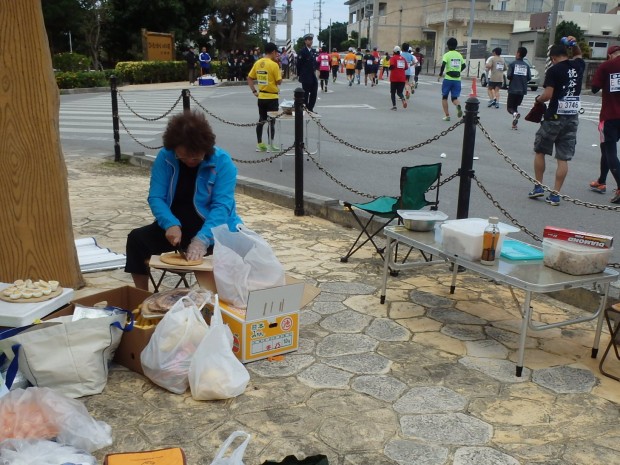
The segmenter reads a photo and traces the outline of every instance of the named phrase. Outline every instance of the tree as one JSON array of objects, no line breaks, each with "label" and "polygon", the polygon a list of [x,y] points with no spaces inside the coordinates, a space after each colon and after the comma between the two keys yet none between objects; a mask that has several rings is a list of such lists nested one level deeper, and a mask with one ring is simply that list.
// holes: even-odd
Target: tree
[{"label": "tree", "polygon": [[[67,171],[60,143],[59,124],[59,94],[53,71],[40,0],[0,1],[0,37],[3,65],[0,69],[0,80],[3,84],[3,90],[0,94],[0,152],[3,162],[3,175],[0,179],[0,237],[0,255],[2,262],[0,269],[0,281],[11,282],[17,279],[58,280],[63,286],[77,288],[83,286],[74,240],[69,200]],[[37,85],[33,87],[32,82],[23,76],[37,76]]]},{"label": "tree", "polygon": [[250,29],[255,23],[259,22],[258,16],[262,15],[265,10],[269,5],[269,0],[218,0],[215,4],[205,16],[205,24],[209,34],[215,39],[218,48],[223,49],[235,49],[247,47],[250,43],[247,34]]},{"label": "tree", "polygon": [[331,30],[331,47],[343,50],[341,47],[341,43],[346,41],[348,39],[347,28],[347,23],[336,22],[331,24],[331,28],[329,27],[320,31],[318,35],[318,39],[319,43],[325,46],[329,46],[330,42],[330,28]]},{"label": "tree", "polygon": [[83,15],[84,11],[79,0],[42,0],[42,9],[49,46],[52,54],[70,51],[73,45],[70,46],[70,41],[76,44],[76,51],[85,52],[82,48],[83,42],[80,33],[83,20]]},{"label": "tree", "polygon": [[571,21],[561,21],[556,27],[554,43],[559,44],[561,43],[561,37],[574,36],[579,44],[584,40],[584,33],[579,26],[575,23]]}]

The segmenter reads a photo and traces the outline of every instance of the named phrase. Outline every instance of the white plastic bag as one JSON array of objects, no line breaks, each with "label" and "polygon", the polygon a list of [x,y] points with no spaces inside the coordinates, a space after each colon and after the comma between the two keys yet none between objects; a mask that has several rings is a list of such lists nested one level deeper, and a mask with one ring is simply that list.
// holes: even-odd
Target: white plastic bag
[{"label": "white plastic bag", "polygon": [[79,449],[91,452],[112,444],[111,427],[104,422],[93,419],[82,402],[67,397],[49,388],[30,387],[26,389],[14,389],[0,399],[0,441],[7,439],[55,439],[58,443],[72,446]]},{"label": "white plastic bag", "polygon": [[[235,431],[228,437],[221,447],[211,464],[212,465],[244,465],[243,461],[243,457],[246,448],[251,438],[251,435],[243,431]],[[223,457],[234,440],[239,437],[245,437],[245,440],[227,457]]]},{"label": "white plastic bag", "polygon": [[63,445],[53,441],[41,440],[26,439],[22,440],[7,440],[0,443],[0,465],[64,465],[69,464],[92,465],[97,465],[97,461],[94,456],[71,446]]},{"label": "white plastic bag", "polygon": [[217,290],[220,298],[236,307],[246,308],[249,291],[284,285],[285,281],[284,269],[268,243],[258,234],[242,225],[238,226],[238,232],[231,232],[226,224],[211,229],[214,237],[213,269]]},{"label": "white plastic bag", "polygon": [[1,372],[0,373],[0,398],[2,397],[9,392],[8,388],[6,387],[4,379]]},{"label": "white plastic bag", "polygon": [[250,379],[249,373],[243,364],[237,359],[232,350],[233,338],[230,328],[223,323],[217,293],[215,297],[214,313],[211,319],[211,326],[195,352],[189,368],[189,381],[192,397],[197,400],[212,400],[236,397],[244,392]]},{"label": "white plastic bag", "polygon": [[208,326],[201,314],[200,310],[190,298],[182,297],[164,316],[157,326],[149,342],[141,354],[141,362],[144,374],[156,384],[176,394],[182,394],[188,389],[188,372],[191,359],[198,346],[208,330]]}]

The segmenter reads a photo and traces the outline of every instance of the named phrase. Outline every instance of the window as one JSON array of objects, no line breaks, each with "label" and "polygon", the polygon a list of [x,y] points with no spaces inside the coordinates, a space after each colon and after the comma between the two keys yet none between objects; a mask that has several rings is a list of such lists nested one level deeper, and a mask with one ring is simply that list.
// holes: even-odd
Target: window
[{"label": "window", "polygon": [[558,11],[564,11],[565,7],[565,0],[560,0],[558,6]]},{"label": "window", "polygon": [[527,0],[526,12],[531,13],[537,13],[542,12],[543,2],[543,0]]},{"label": "window", "polygon": [[591,5],[591,13],[599,13],[603,14],[606,13],[607,5],[606,3],[594,2]]},{"label": "window", "polygon": [[489,44],[490,51],[497,47],[501,48],[502,49],[502,53],[507,53],[509,49],[509,39],[507,39],[491,38]]}]

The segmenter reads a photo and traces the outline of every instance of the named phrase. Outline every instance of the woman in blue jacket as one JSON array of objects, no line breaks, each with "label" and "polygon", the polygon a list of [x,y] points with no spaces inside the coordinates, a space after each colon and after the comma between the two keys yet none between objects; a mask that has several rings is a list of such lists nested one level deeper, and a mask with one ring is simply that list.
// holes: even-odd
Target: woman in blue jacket
[{"label": "woman in blue jacket", "polygon": [[226,223],[232,231],[242,222],[237,214],[234,196],[236,183],[237,169],[228,153],[215,145],[215,135],[203,113],[193,112],[184,112],[171,118],[163,135],[163,145],[152,167],[148,202],[156,221],[151,224],[131,231],[127,239],[125,272],[131,273],[136,287],[148,290],[148,262],[151,255],[172,251],[178,248],[185,249],[189,260],[197,259],[212,251],[213,239],[211,228]]}]

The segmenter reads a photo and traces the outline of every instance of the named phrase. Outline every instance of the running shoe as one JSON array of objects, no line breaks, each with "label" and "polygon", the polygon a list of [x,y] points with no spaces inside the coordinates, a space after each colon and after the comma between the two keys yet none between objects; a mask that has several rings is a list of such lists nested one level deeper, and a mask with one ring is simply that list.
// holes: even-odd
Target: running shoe
[{"label": "running shoe", "polygon": [[418,88],[418,82],[415,83],[415,88]]},{"label": "running shoe", "polygon": [[599,183],[598,180],[597,180],[590,182],[590,189],[591,191],[603,194],[606,193],[606,185],[604,184]]},{"label": "running shoe", "polygon": [[410,98],[410,91],[407,89],[405,93],[405,98],[408,99]]},{"label": "running shoe", "polygon": [[535,185],[533,190],[530,193],[529,191],[528,197],[533,199],[544,196],[544,189],[539,185]]},{"label": "running shoe", "polygon": [[407,99],[402,99],[402,104],[404,109],[406,109],[408,105],[407,101],[405,100]]},{"label": "running shoe", "polygon": [[262,143],[258,143],[256,147],[256,150],[260,152],[266,152],[268,147],[267,146],[266,144],[261,142]]},{"label": "running shoe", "polygon": [[349,86],[352,86],[353,85],[353,81],[351,79],[349,82]]},{"label": "running shoe", "polygon": [[545,199],[546,202],[553,206],[558,206],[560,203],[560,196],[557,194],[550,193]]},{"label": "running shoe", "polygon": [[441,119],[444,121],[450,121],[450,116],[445,116]]},{"label": "running shoe", "polygon": [[279,153],[281,150],[281,148],[277,146],[272,144],[267,146],[268,151],[272,153]]},{"label": "running shoe", "polygon": [[496,102],[495,99],[491,99],[491,101],[490,99],[487,106],[490,107],[494,106]]},{"label": "running shoe", "polygon": [[513,115],[512,127],[513,129],[517,129],[518,119],[519,121],[520,115],[518,112],[514,112]]},{"label": "running shoe", "polygon": [[496,109],[499,109],[500,107],[500,105],[498,101],[495,101],[494,105]]},{"label": "running shoe", "polygon": [[457,116],[458,118],[462,118],[463,114],[463,112],[461,106],[462,105],[457,105]]},{"label": "running shoe", "polygon": [[610,201],[612,203],[616,204],[620,204],[620,189],[619,189],[615,191],[614,195]]},{"label": "running shoe", "polygon": [[397,107],[395,106],[394,106],[390,109],[393,111],[397,111]]}]

